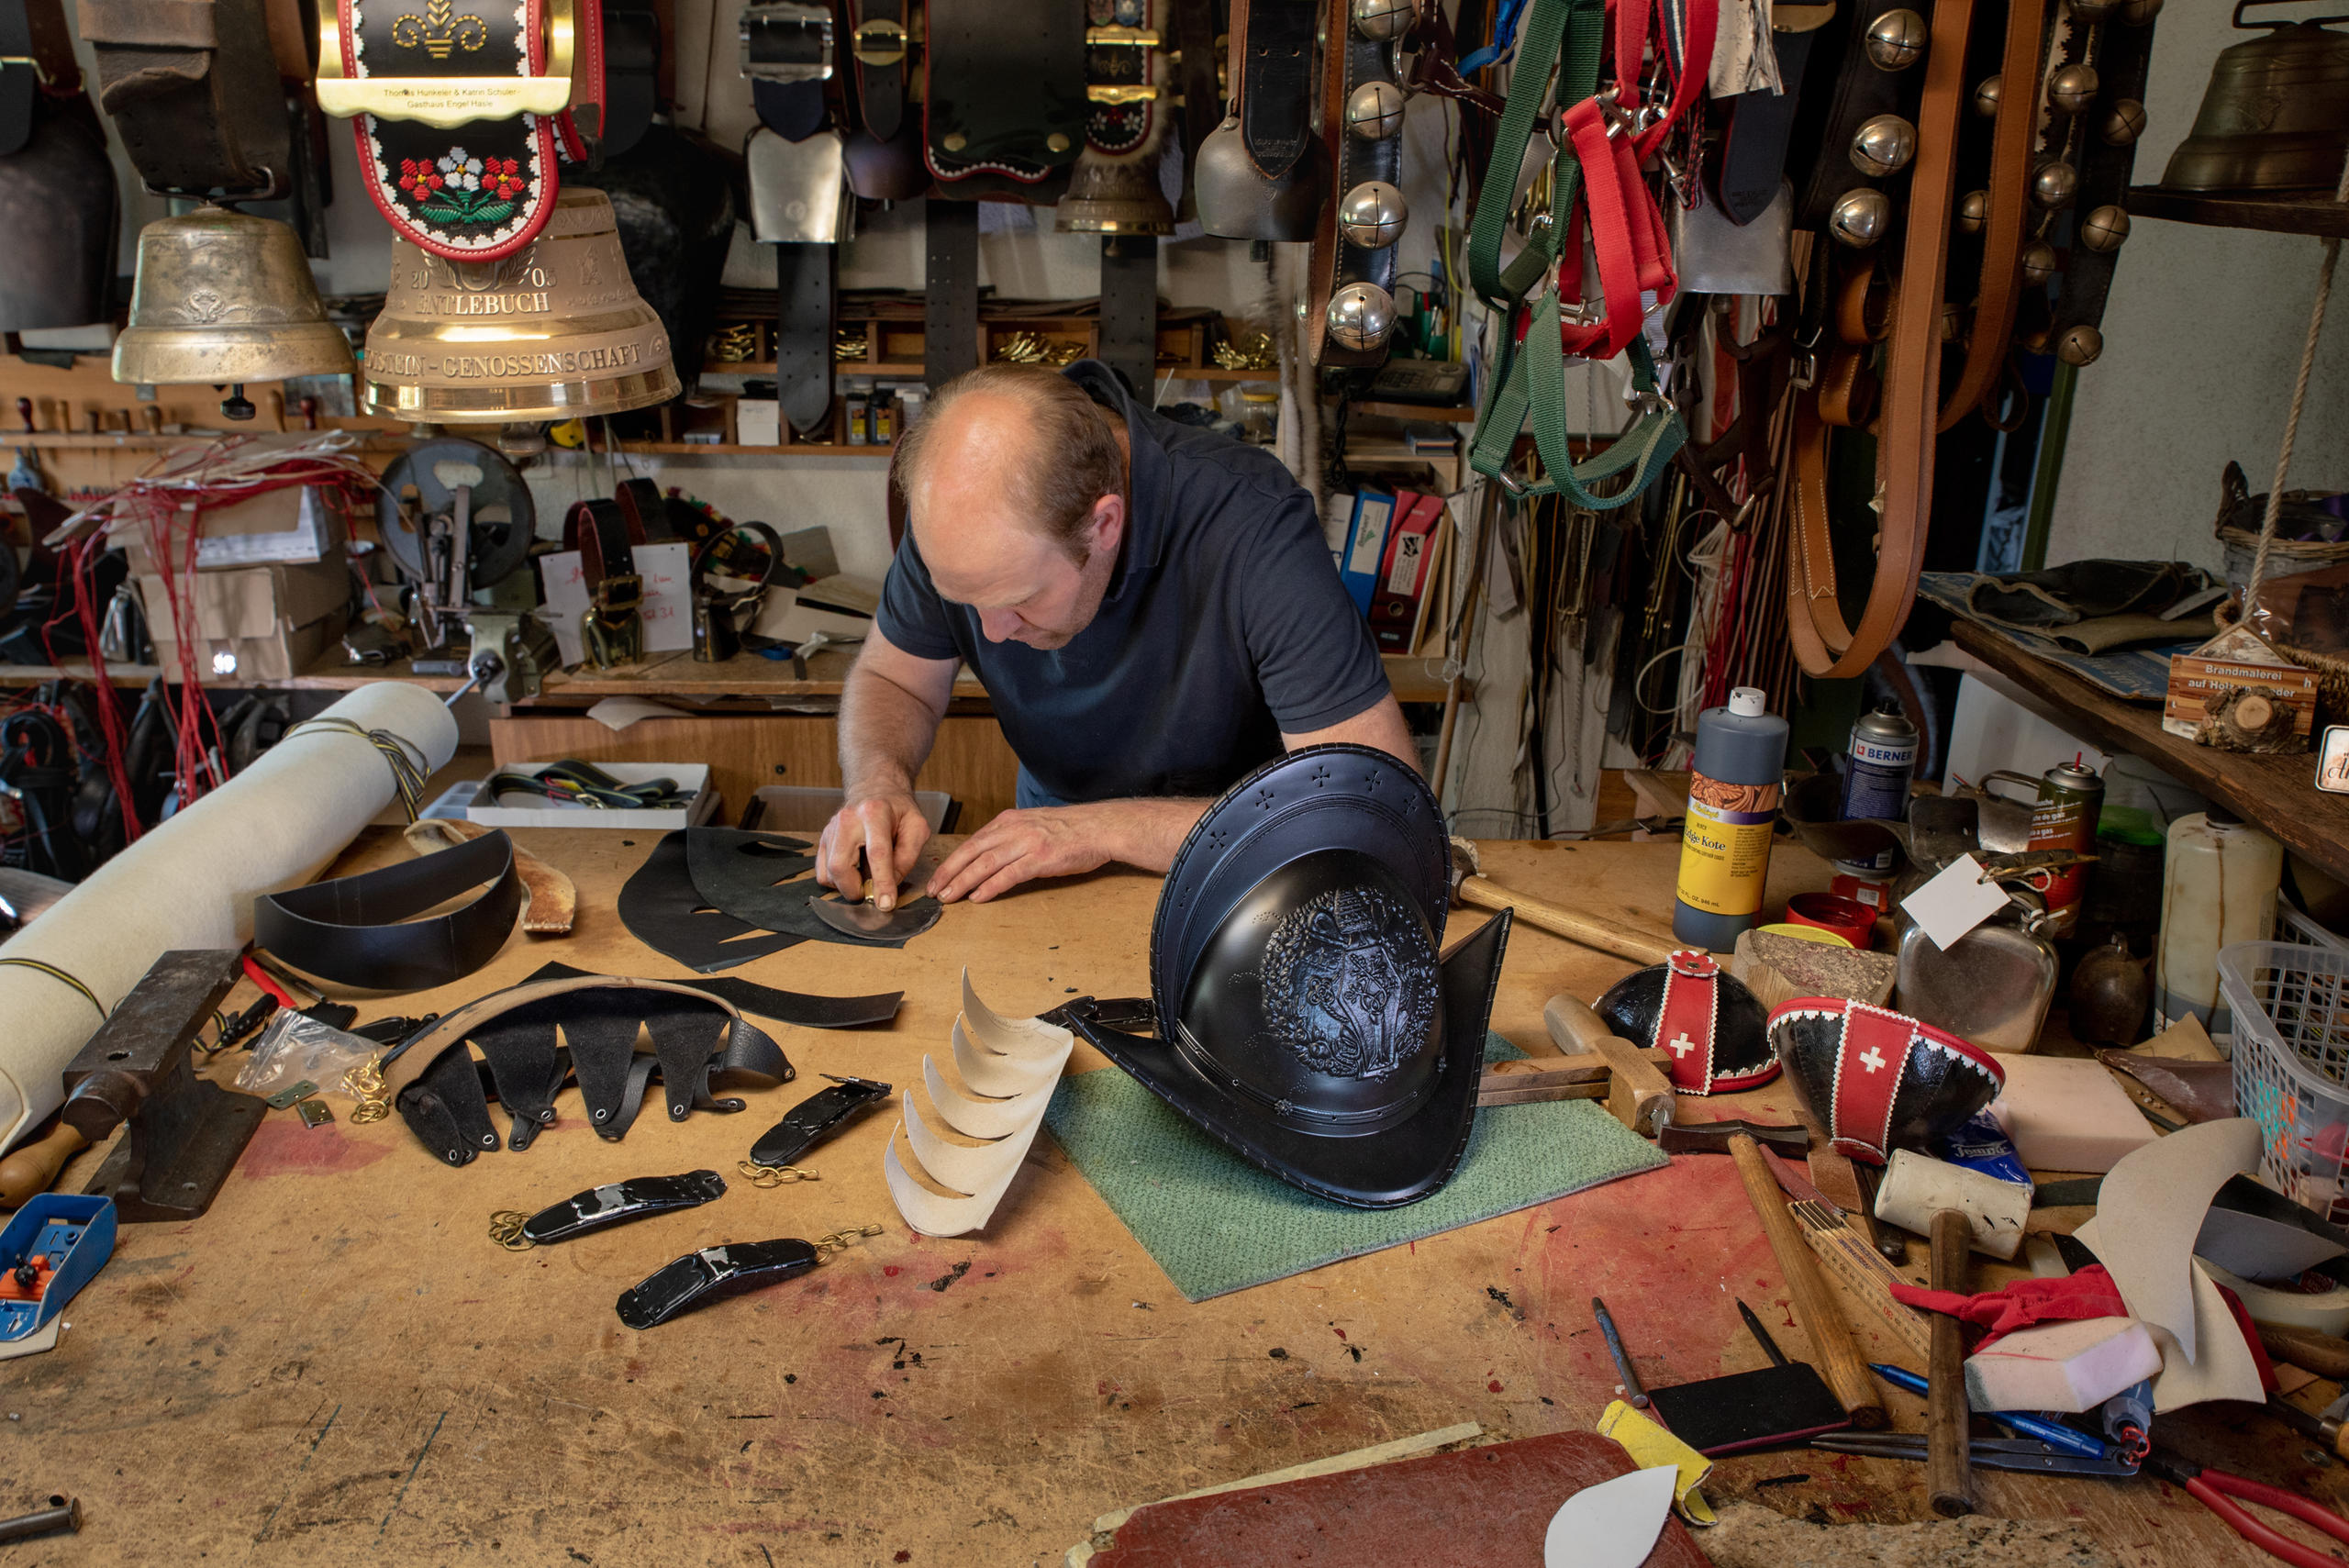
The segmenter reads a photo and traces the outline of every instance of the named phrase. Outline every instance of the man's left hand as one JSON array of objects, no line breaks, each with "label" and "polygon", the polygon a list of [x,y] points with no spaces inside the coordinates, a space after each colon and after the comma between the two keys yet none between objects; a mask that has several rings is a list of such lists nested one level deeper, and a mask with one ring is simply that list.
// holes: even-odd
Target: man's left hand
[{"label": "man's left hand", "polygon": [[1034,878],[1074,875],[1095,870],[1113,859],[1107,802],[1085,805],[1010,810],[999,814],[946,857],[931,878],[930,889],[941,902],[989,900]]}]

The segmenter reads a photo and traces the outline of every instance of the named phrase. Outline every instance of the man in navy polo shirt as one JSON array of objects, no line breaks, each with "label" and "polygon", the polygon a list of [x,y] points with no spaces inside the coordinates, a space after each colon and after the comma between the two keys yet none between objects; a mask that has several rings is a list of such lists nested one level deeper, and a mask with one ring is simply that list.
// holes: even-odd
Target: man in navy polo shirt
[{"label": "man in navy polo shirt", "polygon": [[1335,740],[1375,746],[1417,765],[1417,753],[1364,620],[1338,578],[1310,497],[1270,452],[1162,417],[1138,404],[1105,365],[1082,361],[1064,371],[996,363],[940,387],[924,418],[900,439],[891,473],[909,516],[874,621],[843,691],[839,736],[846,803],[823,831],[817,876],[831,886],[859,886],[858,851],[865,851],[883,906],[930,833],[912,795],[963,662],[974,671],[1019,762],[1019,807],[985,825],[942,862],[930,885],[941,899],[989,899],[1031,878],[1076,874],[1113,861],[1163,873],[1208,803],[1252,769],[1289,750]]}]

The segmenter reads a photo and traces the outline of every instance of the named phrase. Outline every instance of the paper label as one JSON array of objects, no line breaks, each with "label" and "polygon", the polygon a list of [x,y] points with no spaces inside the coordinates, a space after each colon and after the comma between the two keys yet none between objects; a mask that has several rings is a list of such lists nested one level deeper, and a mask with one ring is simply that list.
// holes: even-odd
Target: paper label
[{"label": "paper label", "polygon": [[1677,898],[1693,908],[1710,914],[1735,917],[1756,913],[1760,908],[1780,793],[1779,784],[1740,785],[1692,774],[1678,876]]},{"label": "paper label", "polygon": [[1940,949],[1947,951],[1985,920],[2009,906],[2009,896],[1998,884],[1983,881],[1983,868],[1972,854],[1962,855],[1902,901],[1901,907]]},{"label": "paper label", "polygon": [[1395,504],[1392,498],[1381,495],[1364,495],[1359,501],[1359,515],[1345,569],[1348,573],[1375,577],[1378,571]]}]

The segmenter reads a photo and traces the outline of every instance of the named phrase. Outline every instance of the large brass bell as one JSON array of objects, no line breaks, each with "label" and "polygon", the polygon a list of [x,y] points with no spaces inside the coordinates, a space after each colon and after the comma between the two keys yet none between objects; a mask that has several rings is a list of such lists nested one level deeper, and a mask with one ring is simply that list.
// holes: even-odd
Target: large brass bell
[{"label": "large brass bell", "polygon": [[1119,235],[1171,235],[1175,228],[1175,215],[1159,184],[1155,157],[1106,158],[1087,154],[1072,170],[1068,190],[1058,205],[1053,226],[1057,231]]},{"label": "large brass bell", "polygon": [[2333,190],[2349,144],[2349,34],[2310,22],[2242,22],[2238,6],[2237,27],[2271,28],[2266,37],[2232,45],[2219,54],[2193,127],[2170,158],[2163,185],[2190,191]]},{"label": "large brass bell", "polygon": [[540,237],[513,256],[487,262],[453,262],[427,254],[395,234],[386,306],[368,333],[362,379],[365,410],[408,421],[464,425],[532,421],[620,412],[666,401],[680,392],[669,343],[657,315],[638,293],[628,271],[609,198],[598,190],[565,187]]},{"label": "large brass bell", "polygon": [[242,396],[242,384],[304,375],[348,373],[353,369],[349,340],[327,317],[300,238],[285,224],[209,205],[147,225],[139,235],[136,276],[127,328],[116,339],[111,368],[116,382],[140,385],[208,384],[231,387],[222,411],[232,418],[251,418],[254,406]]}]

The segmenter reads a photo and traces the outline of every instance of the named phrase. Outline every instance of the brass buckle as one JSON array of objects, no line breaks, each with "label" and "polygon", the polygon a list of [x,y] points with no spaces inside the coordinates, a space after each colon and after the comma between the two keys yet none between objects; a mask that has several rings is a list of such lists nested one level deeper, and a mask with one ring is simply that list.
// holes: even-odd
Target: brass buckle
[{"label": "brass buckle", "polygon": [[[796,0],[749,0],[741,13],[739,30],[741,74],[757,81],[784,83],[827,81],[832,76],[835,58],[832,13],[829,6],[804,4]],[[803,39],[812,33],[815,42],[812,59],[760,59],[754,39],[773,47],[785,45],[788,31]]]},{"label": "brass buckle", "polygon": [[550,0],[546,11],[547,71],[540,76],[465,77],[345,76],[340,18],[336,6],[319,6],[320,44],[316,91],[320,109],[343,119],[368,113],[383,119],[411,121],[446,129],[482,120],[504,120],[525,114],[561,115],[571,104],[576,35],[576,0]]},{"label": "brass buckle", "polygon": [[641,576],[634,573],[608,575],[598,584],[581,618],[583,640],[591,662],[600,670],[635,662],[641,657],[642,623],[640,612],[643,599]]},{"label": "brass buckle", "polygon": [[860,23],[852,36],[852,53],[860,63],[875,68],[884,68],[902,63],[907,53],[907,32],[902,23],[888,18],[872,18]]},{"label": "brass buckle", "polygon": [[1161,95],[1156,85],[1087,84],[1086,95],[1089,102],[1117,105],[1156,100]]}]

